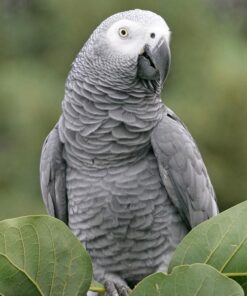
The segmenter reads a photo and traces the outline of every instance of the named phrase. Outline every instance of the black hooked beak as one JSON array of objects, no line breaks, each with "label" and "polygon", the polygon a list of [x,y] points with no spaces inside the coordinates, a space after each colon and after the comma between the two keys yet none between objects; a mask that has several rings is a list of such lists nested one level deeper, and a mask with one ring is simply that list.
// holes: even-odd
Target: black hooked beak
[{"label": "black hooked beak", "polygon": [[149,45],[145,45],[143,53],[139,55],[138,60],[138,65],[137,74],[140,79],[149,81],[153,82],[154,81],[159,82],[159,85],[162,85],[165,81],[168,74],[171,60],[171,56],[169,47],[166,42],[165,39],[161,38],[155,47],[151,50]]}]

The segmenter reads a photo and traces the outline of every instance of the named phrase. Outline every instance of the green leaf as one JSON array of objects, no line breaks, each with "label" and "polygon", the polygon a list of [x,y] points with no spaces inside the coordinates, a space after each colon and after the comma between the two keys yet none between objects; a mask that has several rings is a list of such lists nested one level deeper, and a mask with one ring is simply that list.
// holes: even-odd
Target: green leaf
[{"label": "green leaf", "polygon": [[18,218],[5,220],[0,222],[0,295],[12,296],[58,295],[56,296],[67,295],[85,295],[90,285],[92,276],[92,267],[90,258],[81,244],[64,223],[57,219],[47,216],[28,216]]},{"label": "green leaf", "polygon": [[105,291],[105,290],[104,286],[100,283],[93,279],[92,280],[89,290],[90,291],[98,293],[101,295],[104,295]]},{"label": "green leaf", "polygon": [[41,291],[22,269],[21,270],[5,257],[5,255],[0,254],[0,295],[16,295],[16,293],[21,296],[29,295],[38,296],[42,295]]},{"label": "green leaf", "polygon": [[247,284],[247,202],[244,202],[232,208],[207,221],[202,223],[193,229],[182,241],[177,248],[169,266],[169,272],[176,266],[185,264],[204,263],[211,265],[221,272],[239,282],[247,292],[246,286]]},{"label": "green leaf", "polygon": [[185,265],[174,268],[171,274],[157,273],[147,277],[136,286],[130,296],[166,296],[204,296],[244,296],[243,290],[239,284],[232,280],[221,274],[214,268],[206,264],[194,264],[192,265]]}]

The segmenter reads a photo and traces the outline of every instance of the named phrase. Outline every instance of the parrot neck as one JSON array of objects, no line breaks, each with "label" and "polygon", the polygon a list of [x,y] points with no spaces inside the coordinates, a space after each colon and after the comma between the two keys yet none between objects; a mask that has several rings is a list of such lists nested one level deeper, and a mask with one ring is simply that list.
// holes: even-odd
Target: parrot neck
[{"label": "parrot neck", "polygon": [[164,108],[165,108],[158,95],[145,95],[143,92],[130,94],[126,92],[120,91],[98,84],[92,84],[88,81],[74,80],[67,80],[65,96],[62,104],[63,114],[60,120],[60,135],[66,149],[72,149],[66,154],[72,157],[72,150],[77,151],[70,163],[80,163],[99,166],[104,165],[119,165],[123,162],[132,162],[143,157],[151,150],[150,137],[153,129],[161,119]]}]

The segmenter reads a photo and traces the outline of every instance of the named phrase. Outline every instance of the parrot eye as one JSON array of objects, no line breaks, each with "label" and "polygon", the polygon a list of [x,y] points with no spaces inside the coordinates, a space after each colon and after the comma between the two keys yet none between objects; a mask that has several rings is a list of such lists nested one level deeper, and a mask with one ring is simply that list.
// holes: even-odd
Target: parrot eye
[{"label": "parrot eye", "polygon": [[119,31],[119,36],[123,38],[126,38],[128,35],[128,30],[125,28],[120,28]]}]

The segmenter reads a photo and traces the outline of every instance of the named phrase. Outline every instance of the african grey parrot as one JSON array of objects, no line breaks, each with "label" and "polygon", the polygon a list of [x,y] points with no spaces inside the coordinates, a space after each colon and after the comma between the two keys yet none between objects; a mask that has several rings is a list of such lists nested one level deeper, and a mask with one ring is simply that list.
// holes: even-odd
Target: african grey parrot
[{"label": "african grey parrot", "polygon": [[161,102],[160,94],[170,66],[169,29],[163,18],[150,11],[133,10],[115,14],[104,21],[98,26],[77,56],[66,81],[65,94],[62,104],[62,115],[44,143],[42,151],[40,168],[42,193],[45,205],[50,214],[64,221],[87,249],[93,261],[95,279],[105,284],[107,295],[127,295],[127,291],[145,276],[160,270],[165,271],[177,245],[189,230],[201,222],[217,214],[218,210],[213,189],[207,171],[197,147],[188,130],[178,117]]}]

